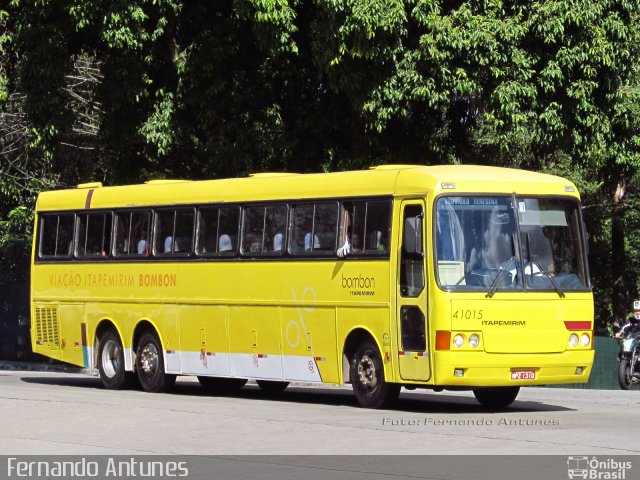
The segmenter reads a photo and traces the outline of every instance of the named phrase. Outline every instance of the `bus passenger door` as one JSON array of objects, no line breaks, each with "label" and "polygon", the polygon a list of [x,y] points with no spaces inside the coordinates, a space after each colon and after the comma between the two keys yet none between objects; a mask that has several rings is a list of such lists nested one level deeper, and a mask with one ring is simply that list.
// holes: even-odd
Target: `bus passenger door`
[{"label": "bus passenger door", "polygon": [[401,207],[400,252],[398,257],[397,308],[396,316],[397,320],[399,368],[401,378],[407,380],[427,381],[430,377],[430,368],[426,314],[427,310],[426,272],[425,265],[425,203],[421,200],[402,201]]}]

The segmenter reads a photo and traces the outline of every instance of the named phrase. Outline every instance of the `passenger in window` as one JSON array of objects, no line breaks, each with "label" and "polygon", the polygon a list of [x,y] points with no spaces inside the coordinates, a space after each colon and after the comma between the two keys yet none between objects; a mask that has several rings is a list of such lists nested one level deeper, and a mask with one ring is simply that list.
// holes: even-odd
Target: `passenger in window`
[{"label": "passenger in window", "polygon": [[354,232],[351,236],[351,240],[352,246],[353,251],[362,251],[363,249],[362,240],[359,234],[355,233]]},{"label": "passenger in window", "polygon": [[350,211],[352,207],[345,205],[345,209],[343,213],[342,230],[342,242],[341,240],[342,245],[337,249],[337,253],[338,257],[343,258],[352,252],[352,246],[351,242],[352,232],[352,214]]},{"label": "passenger in window", "polygon": [[311,250],[311,236],[313,212],[313,206],[301,206],[296,208],[294,218],[290,244],[291,251],[295,253],[303,252],[307,252]]}]

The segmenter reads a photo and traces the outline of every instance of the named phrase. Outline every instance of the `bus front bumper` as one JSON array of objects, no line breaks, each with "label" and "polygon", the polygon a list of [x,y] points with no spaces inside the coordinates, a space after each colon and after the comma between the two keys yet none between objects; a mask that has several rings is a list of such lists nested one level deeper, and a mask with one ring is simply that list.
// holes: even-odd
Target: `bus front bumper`
[{"label": "bus front bumper", "polygon": [[549,354],[489,354],[485,352],[463,352],[441,351],[436,352],[434,364],[434,385],[447,387],[518,386],[575,383],[586,383],[591,372],[595,350],[586,349],[568,352]]}]

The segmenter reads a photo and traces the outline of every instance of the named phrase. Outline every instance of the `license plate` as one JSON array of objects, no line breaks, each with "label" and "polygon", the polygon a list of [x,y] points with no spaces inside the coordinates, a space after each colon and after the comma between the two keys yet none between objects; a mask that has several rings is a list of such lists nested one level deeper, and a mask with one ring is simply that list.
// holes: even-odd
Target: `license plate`
[{"label": "license plate", "polygon": [[533,370],[512,370],[511,373],[511,379],[514,380],[535,380],[535,371]]}]

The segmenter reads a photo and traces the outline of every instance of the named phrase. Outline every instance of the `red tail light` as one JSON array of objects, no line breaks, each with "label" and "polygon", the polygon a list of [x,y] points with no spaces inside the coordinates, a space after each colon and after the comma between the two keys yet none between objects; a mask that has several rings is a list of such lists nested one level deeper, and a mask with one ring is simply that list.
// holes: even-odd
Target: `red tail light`
[{"label": "red tail light", "polygon": [[451,341],[451,331],[436,331],[436,350],[449,350]]}]

